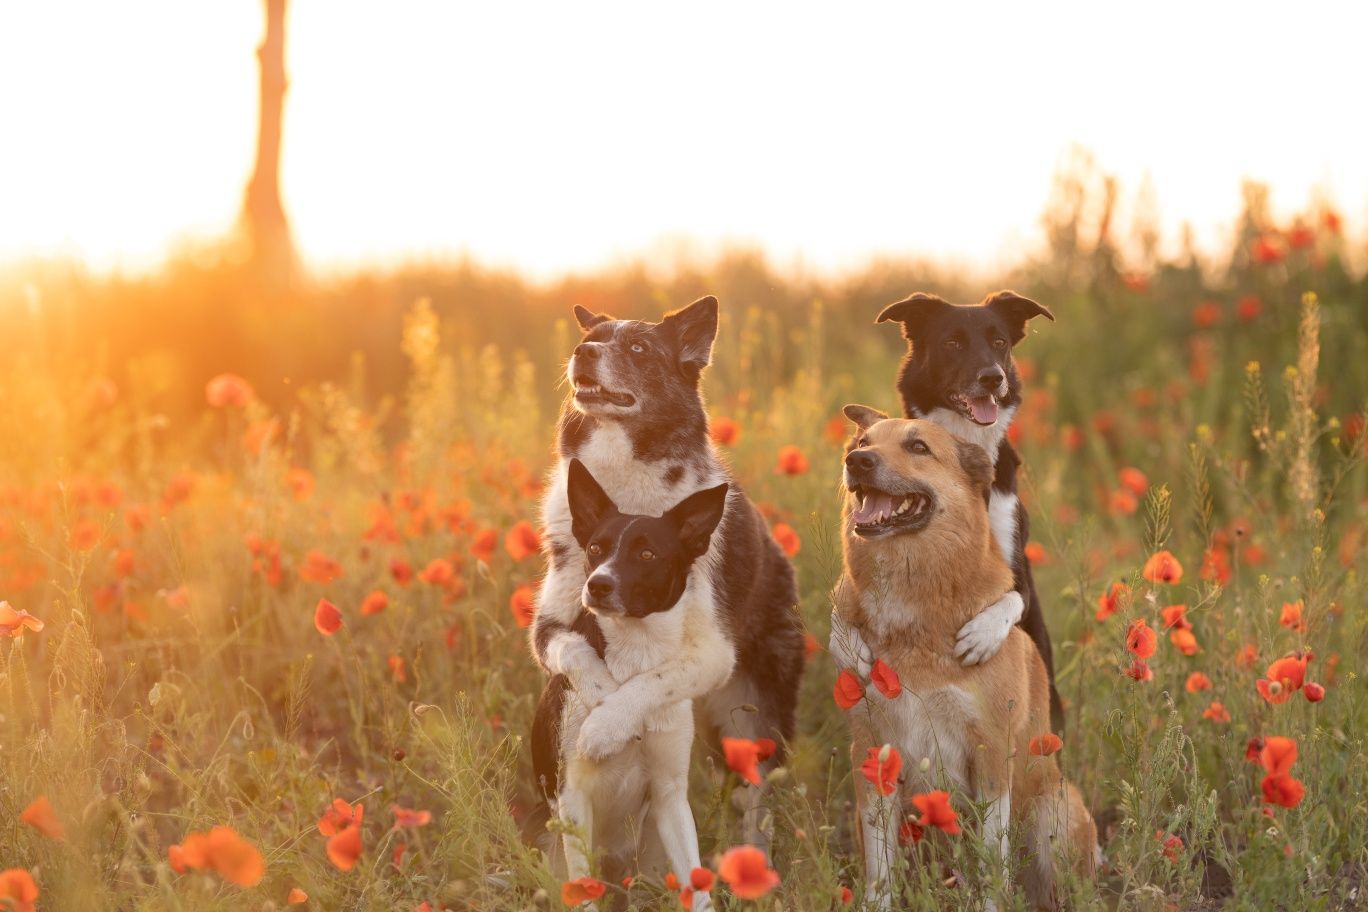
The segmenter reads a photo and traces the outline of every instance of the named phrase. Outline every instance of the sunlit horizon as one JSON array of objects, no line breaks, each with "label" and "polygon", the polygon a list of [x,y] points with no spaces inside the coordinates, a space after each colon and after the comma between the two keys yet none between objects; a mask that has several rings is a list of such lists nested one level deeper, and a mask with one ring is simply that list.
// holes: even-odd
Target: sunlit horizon
[{"label": "sunlit horizon", "polygon": [[[639,258],[704,257],[727,247],[759,248],[776,261],[826,272],[856,268],[879,256],[919,257],[989,270],[1037,247],[1052,176],[1070,150],[1081,146],[1121,182],[1123,215],[1148,181],[1169,251],[1188,221],[1202,250],[1218,252],[1229,243],[1245,177],[1271,185],[1274,216],[1285,219],[1326,199],[1341,211],[1356,244],[1368,219],[1368,124],[1343,108],[1368,10],[1316,6],[1296,18],[1165,3],[1134,20],[1085,4],[1053,4],[1048,12],[1008,6],[989,11],[881,5],[824,17],[819,8],[715,4],[691,7],[687,17],[633,4],[527,8],[417,4],[386,8],[290,0],[282,190],[298,251],[310,268],[323,272],[465,257],[543,278]],[[0,75],[26,90],[0,100],[12,140],[0,154],[0,265],[28,257],[75,256],[98,270],[153,270],[178,248],[222,237],[236,221],[255,143],[260,4],[207,6],[146,2],[119,7],[90,3],[30,4],[0,13]]]}]

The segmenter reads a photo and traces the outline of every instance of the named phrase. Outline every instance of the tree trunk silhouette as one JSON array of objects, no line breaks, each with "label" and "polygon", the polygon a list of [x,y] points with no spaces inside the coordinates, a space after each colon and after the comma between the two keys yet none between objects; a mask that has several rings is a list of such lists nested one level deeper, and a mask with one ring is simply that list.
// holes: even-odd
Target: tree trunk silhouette
[{"label": "tree trunk silhouette", "polygon": [[287,86],[284,59],[285,38],[284,33],[286,0],[265,0],[266,16],[265,36],[257,50],[260,74],[260,99],[259,128],[255,166],[246,190],[242,215],[251,266],[258,276],[273,285],[288,284],[294,265],[294,250],[279,191],[279,164],[284,96]]}]

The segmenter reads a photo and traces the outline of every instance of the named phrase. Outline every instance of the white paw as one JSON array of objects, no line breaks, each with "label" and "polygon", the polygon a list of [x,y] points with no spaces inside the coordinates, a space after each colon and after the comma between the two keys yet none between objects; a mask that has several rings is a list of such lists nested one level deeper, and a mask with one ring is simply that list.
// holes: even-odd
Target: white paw
[{"label": "white paw", "polygon": [[573,683],[576,692],[584,703],[591,709],[598,707],[610,696],[617,691],[619,684],[604,667],[585,671],[574,678]]},{"label": "white paw", "polygon": [[852,669],[861,679],[868,679],[874,660],[873,651],[864,640],[857,627],[848,624],[833,611],[831,619],[831,633],[829,641],[829,650],[839,667]]},{"label": "white paw", "polygon": [[965,666],[970,666],[982,663],[996,655],[1005,641],[1012,627],[1020,618],[1025,605],[1019,593],[1013,590],[966,623],[958,633],[955,654]]},{"label": "white paw", "polygon": [[576,746],[578,753],[589,760],[600,760],[620,752],[639,734],[637,725],[628,720],[623,713],[615,711],[615,707],[608,705],[592,710],[581,727]]}]

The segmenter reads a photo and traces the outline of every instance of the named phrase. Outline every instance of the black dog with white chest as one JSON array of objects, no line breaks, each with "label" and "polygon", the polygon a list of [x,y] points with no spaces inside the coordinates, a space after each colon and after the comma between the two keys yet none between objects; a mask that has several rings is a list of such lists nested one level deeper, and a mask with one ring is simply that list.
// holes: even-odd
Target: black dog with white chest
[{"label": "black dog with white chest", "polygon": [[[667,315],[658,323],[617,319],[576,306],[575,315],[585,334],[568,361],[566,376],[573,391],[561,415],[556,464],[543,501],[543,526],[550,564],[538,597],[531,637],[532,652],[547,672],[564,675],[590,710],[575,745],[577,754],[594,760],[617,752],[644,729],[644,720],[657,706],[692,698],[706,721],[724,737],[771,738],[782,748],[792,737],[805,650],[793,569],[770,534],[762,515],[740,490],[710,440],[700,386],[718,328],[718,303],[711,295]],[[700,595],[724,637],[714,645],[687,638],[678,654],[648,675],[639,675],[619,685],[607,668],[582,617],[581,594],[586,582],[585,551],[574,534],[567,493],[570,460],[581,460],[623,513],[657,517],[692,493],[729,484],[725,513],[708,549],[694,569]],[[762,843],[760,789],[748,786],[734,794],[744,805],[746,841]]]},{"label": "black dog with white chest", "polygon": [[[688,777],[693,731],[692,700],[676,696],[646,712],[643,728],[622,750],[597,759],[581,755],[575,745],[591,707],[577,695],[568,676],[558,673],[547,682],[535,716],[531,738],[534,774],[547,805],[539,819],[553,808],[563,825],[564,838],[549,853],[561,876],[571,880],[591,874],[588,858],[598,855],[604,874],[615,880],[635,868],[660,875],[670,871],[690,871],[700,865],[696,827],[688,801]],[[688,649],[727,653],[725,638],[711,604],[708,581],[695,572],[727,507],[727,483],[692,493],[658,517],[623,513],[580,461],[573,458],[568,467],[567,494],[574,538],[584,552],[587,577],[581,593],[581,616],[575,625],[590,641],[619,688],[636,676],[650,675]]]},{"label": "black dog with white chest", "polygon": [[1063,710],[1055,685],[1051,643],[1024,549],[1029,535],[1029,518],[1017,495],[1016,473],[1021,460],[1007,438],[1007,430],[1021,402],[1021,381],[1012,356],[1013,347],[1025,337],[1027,321],[1039,315],[1055,320],[1048,308],[1011,291],[1000,291],[971,306],[954,305],[932,294],[917,293],[882,310],[876,322],[900,322],[909,345],[896,381],[906,417],[930,418],[960,438],[980,446],[994,458],[995,472],[988,505],[994,537],[1011,567],[1024,610],[1019,618],[997,617],[985,611],[980,627],[1000,637],[988,655],[995,654],[1012,623],[1019,623],[1037,645],[1049,673],[1052,726],[1058,731],[1063,727]]}]

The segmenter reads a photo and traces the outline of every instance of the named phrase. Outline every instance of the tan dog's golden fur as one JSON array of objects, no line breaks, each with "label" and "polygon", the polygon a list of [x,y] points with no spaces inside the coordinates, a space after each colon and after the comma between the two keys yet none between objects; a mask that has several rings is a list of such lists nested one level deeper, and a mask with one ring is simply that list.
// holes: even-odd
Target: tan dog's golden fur
[{"label": "tan dog's golden fur", "polygon": [[[1095,873],[1097,831],[1076,789],[1064,780],[1054,757],[1030,754],[1030,740],[1050,732],[1049,691],[1045,666],[1029,635],[1014,627],[999,654],[980,665],[966,667],[953,655],[957,632],[979,609],[1012,588],[1012,573],[992,538],[985,502],[992,469],[987,454],[926,420],[893,420],[865,406],[847,406],[846,413],[859,427],[847,450],[847,504],[843,512],[844,572],[834,594],[837,618],[860,643],[851,649],[882,660],[898,673],[904,692],[893,700],[871,695],[851,709],[852,756],[857,769],[872,748],[891,743],[905,758],[903,789],[892,809],[902,812],[913,793],[930,790],[941,774],[957,789],[989,804],[983,834],[1007,862],[1007,822],[1026,835],[1031,856],[1023,874],[1029,900],[1038,906],[1055,907],[1054,853],[1061,853],[1086,877]],[[900,818],[862,778],[856,790],[869,896],[886,908],[891,899],[889,879]],[[879,498],[884,509],[867,508],[862,495]],[[871,512],[887,522],[869,522]]]}]

